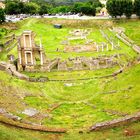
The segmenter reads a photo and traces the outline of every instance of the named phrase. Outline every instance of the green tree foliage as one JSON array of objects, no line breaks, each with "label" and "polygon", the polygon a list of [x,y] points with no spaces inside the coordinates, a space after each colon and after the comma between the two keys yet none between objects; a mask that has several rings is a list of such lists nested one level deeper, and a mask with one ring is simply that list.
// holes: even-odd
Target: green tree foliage
[{"label": "green tree foliage", "polygon": [[39,13],[40,15],[47,14],[49,10],[49,6],[47,5],[41,5],[39,11]]},{"label": "green tree foliage", "polygon": [[7,1],[6,4],[5,10],[6,14],[12,15],[15,14],[25,14],[23,13],[30,14],[37,14],[39,12],[40,6],[37,4],[32,2],[26,3],[25,3],[18,1]]},{"label": "green tree foliage", "polygon": [[49,0],[50,4],[49,4],[44,0],[39,0],[41,1],[35,0],[30,0],[30,2],[29,3],[25,3],[21,2],[18,0],[7,0],[5,1],[6,5],[6,9],[5,7],[6,14],[11,14],[9,15],[16,14],[37,14],[39,13],[41,15],[49,13],[54,13],[52,14],[61,13],[66,13],[70,12],[77,13],[81,13],[87,15],[95,15],[96,13],[96,8],[102,7],[102,5],[99,0],[90,0],[87,2],[81,2],[73,3],[73,0],[68,0],[69,3],[72,3],[72,5],[62,5],[56,6],[55,0]]},{"label": "green tree foliage", "polygon": [[11,2],[7,2],[6,5],[5,10],[6,14],[11,14],[9,15],[15,14],[19,14],[24,13],[24,4],[22,2],[18,1],[9,1]]},{"label": "green tree foliage", "polygon": [[39,5],[35,4],[37,3],[30,2],[28,3],[26,3],[25,6],[25,13],[28,14],[37,14],[38,13],[40,8]]},{"label": "green tree foliage", "polygon": [[80,7],[82,6],[82,3],[75,3],[72,7],[72,12],[77,13],[81,12],[80,11]]},{"label": "green tree foliage", "polygon": [[123,8],[124,13],[128,19],[129,18],[130,18],[133,13],[133,7],[134,9],[132,0],[124,0],[124,6],[123,4],[124,10]]},{"label": "green tree foliage", "polygon": [[103,7],[103,6],[99,0],[89,0],[89,2],[92,6],[93,4],[95,8],[96,6],[96,8],[99,7]]},{"label": "green tree foliage", "polygon": [[3,9],[1,7],[0,10],[0,24],[4,22],[5,20],[5,14]]},{"label": "green tree foliage", "polygon": [[107,9],[109,14],[113,17],[122,16],[124,13],[128,19],[129,18],[130,18],[133,12],[133,4],[132,0],[108,0],[107,3]]},{"label": "green tree foliage", "polygon": [[31,0],[29,1],[35,3],[39,5],[43,5],[47,3],[46,2],[45,0]]},{"label": "green tree foliage", "polygon": [[96,12],[96,10],[94,6],[92,5],[86,4],[80,7],[80,12],[83,14],[87,15],[91,15],[95,16]]},{"label": "green tree foliage", "polygon": [[51,8],[50,13],[56,14],[57,13],[67,13],[71,11],[71,7],[69,6],[56,6],[58,7]]},{"label": "green tree foliage", "polygon": [[96,8],[92,3],[88,2],[89,3],[75,3],[72,8],[72,12],[77,13],[81,13],[87,15],[91,15],[95,16],[96,12]]},{"label": "green tree foliage", "polygon": [[106,4],[108,12],[112,17],[116,17],[117,15],[117,9],[116,4],[116,0],[108,0]]},{"label": "green tree foliage", "polygon": [[140,17],[140,0],[135,0],[134,5],[134,10],[137,16]]}]

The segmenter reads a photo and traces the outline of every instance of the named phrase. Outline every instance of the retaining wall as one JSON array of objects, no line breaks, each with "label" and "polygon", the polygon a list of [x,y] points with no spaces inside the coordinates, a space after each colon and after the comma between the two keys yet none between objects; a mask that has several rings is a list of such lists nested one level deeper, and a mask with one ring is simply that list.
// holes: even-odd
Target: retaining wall
[{"label": "retaining wall", "polygon": [[122,125],[133,122],[138,121],[140,120],[140,112],[137,113],[133,115],[129,115],[125,117],[117,119],[115,119],[110,121],[106,121],[104,122],[98,123],[94,125],[90,128],[90,131],[95,131],[103,129],[110,128]]},{"label": "retaining wall", "polygon": [[0,70],[5,71],[11,75],[12,75],[19,78],[19,79],[28,80],[29,80],[29,77],[25,75],[20,73],[17,71],[16,72],[16,68],[13,64],[9,64],[4,62],[0,62]]}]

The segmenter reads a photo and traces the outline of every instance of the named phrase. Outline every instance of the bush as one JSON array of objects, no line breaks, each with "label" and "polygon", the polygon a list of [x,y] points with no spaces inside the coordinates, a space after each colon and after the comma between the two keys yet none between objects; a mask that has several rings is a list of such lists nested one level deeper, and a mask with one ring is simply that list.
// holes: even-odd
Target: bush
[{"label": "bush", "polygon": [[56,14],[57,13],[67,13],[71,11],[71,7],[69,6],[59,6],[57,7],[51,8],[50,13]]},{"label": "bush", "polygon": [[39,11],[39,15],[47,14],[48,13],[48,9],[49,9],[47,5],[41,5]]},{"label": "bush", "polygon": [[24,8],[24,4],[22,2],[14,1],[10,2],[12,1],[8,2],[7,1],[5,8],[6,15],[7,14],[11,15],[15,14],[19,14],[24,13],[25,9]]},{"label": "bush", "polygon": [[100,12],[102,8],[101,7],[97,7],[96,9],[96,13],[100,13]]},{"label": "bush", "polygon": [[113,17],[122,16],[124,13],[128,19],[129,18],[130,18],[133,12],[133,4],[132,0],[108,0],[107,3],[107,9],[109,14]]},{"label": "bush", "polygon": [[87,15],[91,15],[95,16],[96,12],[96,10],[95,6],[91,3],[75,3],[72,8],[72,12],[77,13],[81,13]]},{"label": "bush", "polygon": [[140,17],[140,0],[135,0],[134,5],[134,10],[137,16]]},{"label": "bush", "polygon": [[132,0],[125,0],[124,3],[123,8],[124,6],[124,13],[128,19],[129,18],[130,18],[133,12],[133,7],[134,9]]},{"label": "bush", "polygon": [[96,12],[96,10],[93,5],[84,5],[80,7],[80,9],[81,13],[87,15],[91,15],[95,16]]},{"label": "bush", "polygon": [[4,22],[5,20],[5,14],[3,9],[1,7],[0,10],[0,24]]},{"label": "bush", "polygon": [[5,10],[6,14],[12,15],[15,14],[25,14],[23,13],[30,14],[37,14],[39,12],[40,6],[37,4],[32,2],[26,3],[25,3],[18,1],[9,1],[6,3]]},{"label": "bush", "polygon": [[37,3],[30,2],[28,3],[26,3],[25,6],[25,13],[27,14],[31,14],[31,15],[39,13],[39,9],[40,9],[39,5],[35,4]]}]

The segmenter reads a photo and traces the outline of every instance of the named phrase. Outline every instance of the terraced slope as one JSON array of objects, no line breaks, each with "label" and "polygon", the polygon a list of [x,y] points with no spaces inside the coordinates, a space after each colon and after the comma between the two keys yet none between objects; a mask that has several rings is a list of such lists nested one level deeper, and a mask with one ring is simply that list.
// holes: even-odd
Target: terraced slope
[{"label": "terraced slope", "polygon": [[[13,115],[20,117],[20,121],[29,124],[43,125],[48,127],[59,128],[65,128],[68,130],[68,134],[57,134],[43,133],[22,130],[16,128],[12,129],[2,124],[0,126],[0,139],[46,139],[46,137],[49,139],[87,139],[85,138],[93,139],[94,136],[97,139],[108,139],[106,138],[114,139],[114,135],[119,139],[127,139],[130,137],[125,137],[125,129],[134,130],[132,139],[139,139],[139,122],[124,127],[116,128],[109,130],[105,130],[101,132],[91,133],[86,133],[93,124],[104,121],[122,117],[139,111],[140,107],[140,98],[139,94],[140,84],[139,86],[140,78],[139,72],[140,74],[139,56],[129,47],[122,43],[122,47],[121,50],[116,50],[108,52],[93,53],[89,52],[85,53],[67,53],[50,51],[57,48],[64,49],[60,42],[67,36],[69,30],[86,25],[85,28],[92,28],[93,32],[89,37],[98,41],[103,37],[98,38],[99,33],[97,24],[105,24],[109,21],[100,21],[88,23],[87,21],[71,21],[71,22],[63,20],[57,20],[57,22],[64,24],[64,28],[61,30],[57,30],[53,28],[52,24],[56,22],[55,20],[37,19],[28,19],[28,20],[17,23],[19,29],[11,32],[18,35],[25,29],[31,29],[38,34],[43,35],[43,44],[47,55],[51,58],[58,56],[60,56],[64,59],[70,56],[88,56],[86,57],[102,55],[100,54],[111,55],[117,53],[123,53],[127,56],[121,62],[126,64],[131,60],[131,65],[127,66],[121,74],[113,77],[108,77],[100,78],[103,76],[109,75],[119,69],[115,67],[108,69],[104,69],[93,71],[56,72],[46,73],[24,73],[32,77],[48,76],[52,80],[59,80],[42,83],[37,83],[20,80],[4,72],[0,71],[0,107]],[[127,31],[131,28],[130,24],[135,24],[139,29],[139,21],[133,21],[133,20],[126,23],[110,23],[114,26],[126,26],[126,34],[129,35]],[[24,114],[23,111],[30,108],[36,109],[39,112],[34,116],[29,116]],[[5,51],[2,55],[1,60],[7,60]],[[135,30],[131,29],[130,39],[135,34]],[[14,53],[16,57],[16,47],[9,53]],[[113,36],[110,31],[104,28],[104,31]],[[3,117],[0,117],[0,120],[4,122]],[[78,134],[78,132],[85,132],[82,134]],[[134,39],[137,44],[140,42]],[[139,37],[138,32],[135,37]],[[86,80],[77,80],[80,78]],[[71,79],[71,82],[66,80]],[[38,42],[39,36],[36,41]],[[8,132],[10,130],[13,132]]]}]

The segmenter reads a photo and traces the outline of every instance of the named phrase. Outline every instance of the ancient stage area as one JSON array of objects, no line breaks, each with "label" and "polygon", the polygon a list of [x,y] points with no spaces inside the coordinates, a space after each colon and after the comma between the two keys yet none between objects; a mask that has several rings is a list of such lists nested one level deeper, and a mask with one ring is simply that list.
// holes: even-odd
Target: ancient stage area
[{"label": "ancient stage area", "polygon": [[[93,140],[93,136],[96,140],[107,139],[114,140],[114,136],[119,138],[116,140],[129,139],[140,139],[139,133],[140,123],[137,121],[140,120],[140,63],[140,20],[134,20],[74,20],[48,19],[42,18],[38,19],[31,18],[15,23],[6,23],[0,26],[1,41],[2,47],[0,47],[0,134],[0,139],[4,139],[4,137],[15,140],[19,138],[28,139],[45,139],[55,140],[72,138],[72,140],[79,139],[89,139]],[[59,29],[54,27],[55,24],[61,24],[63,28]]]}]

